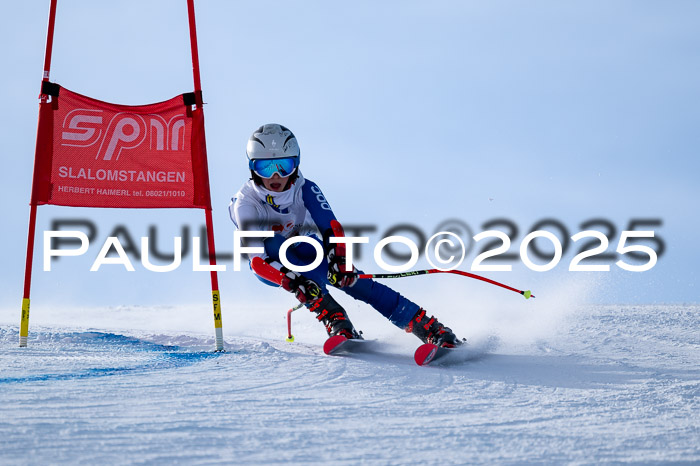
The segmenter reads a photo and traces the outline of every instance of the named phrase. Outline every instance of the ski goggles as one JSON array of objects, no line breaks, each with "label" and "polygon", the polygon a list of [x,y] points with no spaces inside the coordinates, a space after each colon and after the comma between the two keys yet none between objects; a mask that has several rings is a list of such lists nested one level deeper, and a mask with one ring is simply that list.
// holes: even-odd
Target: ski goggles
[{"label": "ski goggles", "polygon": [[256,174],[262,178],[269,179],[276,173],[283,178],[291,175],[298,166],[299,157],[284,157],[286,158],[262,159],[249,160],[249,168]]}]

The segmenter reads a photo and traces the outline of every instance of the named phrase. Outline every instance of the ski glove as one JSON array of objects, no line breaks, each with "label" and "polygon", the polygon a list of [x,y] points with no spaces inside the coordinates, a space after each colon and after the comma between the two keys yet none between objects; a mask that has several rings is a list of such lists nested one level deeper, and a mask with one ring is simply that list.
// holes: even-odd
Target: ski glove
[{"label": "ski glove", "polygon": [[346,272],[346,267],[345,246],[341,244],[342,248],[336,247],[330,247],[327,255],[328,267],[328,272],[327,277],[330,284],[335,287],[339,288],[350,287],[354,285],[357,280],[357,270],[353,267],[350,272]]},{"label": "ski glove", "polygon": [[280,284],[284,289],[294,294],[303,305],[314,301],[322,296],[321,288],[313,281],[291,270],[287,270]]}]

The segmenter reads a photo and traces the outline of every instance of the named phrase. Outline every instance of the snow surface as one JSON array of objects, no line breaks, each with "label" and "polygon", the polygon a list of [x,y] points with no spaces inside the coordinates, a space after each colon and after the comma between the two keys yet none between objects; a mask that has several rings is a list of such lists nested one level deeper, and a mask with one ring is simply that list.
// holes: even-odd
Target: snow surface
[{"label": "snow surface", "polygon": [[384,323],[369,309],[347,305],[371,342],[371,351],[349,356],[327,356],[322,353],[323,328],[303,309],[293,315],[294,344],[285,342],[284,310],[262,308],[247,320],[224,316],[227,353],[213,353],[213,335],[184,323],[194,321],[192,309],[120,307],[97,311],[105,328],[84,328],[64,322],[80,322],[77,310],[33,314],[28,348],[19,349],[17,325],[0,325],[0,464],[113,464],[132,463],[203,464],[356,463],[372,464],[559,463],[596,464],[604,462],[700,463],[700,305],[582,306],[567,312],[537,309],[519,319],[511,311],[489,312],[490,318],[466,316],[451,324],[471,343],[464,362],[418,368],[411,357],[418,340]]}]

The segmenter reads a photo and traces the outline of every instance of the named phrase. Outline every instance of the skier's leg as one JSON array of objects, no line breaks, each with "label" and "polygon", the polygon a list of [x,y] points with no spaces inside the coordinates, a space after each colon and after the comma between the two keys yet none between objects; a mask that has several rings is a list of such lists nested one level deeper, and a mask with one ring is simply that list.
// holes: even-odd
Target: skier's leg
[{"label": "skier's leg", "polygon": [[[306,306],[316,314],[318,320],[324,324],[329,336],[342,335],[350,339],[363,337],[355,330],[344,309],[327,291],[327,263],[325,259],[313,270],[301,273],[304,277],[314,281],[319,287],[322,293],[321,297]],[[316,248],[307,243],[299,243],[287,249],[286,258],[292,265],[304,266],[313,262],[316,258]],[[264,243],[267,256],[279,262],[279,250],[286,237],[277,234],[273,237],[266,239]],[[310,237],[322,244],[316,236],[311,235]]]},{"label": "skier's leg", "polygon": [[358,279],[352,286],[341,289],[354,298],[368,304],[374,308],[398,327],[404,329],[420,309],[420,307],[389,287],[371,279]]},{"label": "skier's leg", "polygon": [[[296,266],[305,266],[311,264],[316,258],[316,249],[311,245],[307,243],[298,243],[287,249],[285,256],[290,263]],[[314,281],[321,289],[325,295],[327,292],[327,263],[325,257],[320,265],[312,270],[300,273],[303,276]],[[273,260],[280,262],[279,251],[282,244],[287,238],[279,234],[275,234],[275,236],[266,239],[264,242],[265,253]],[[322,245],[322,242],[314,235],[308,236]]]},{"label": "skier's leg", "polygon": [[425,310],[389,287],[370,279],[357,280],[351,287],[342,288],[344,291],[354,298],[363,301],[373,307],[393,323],[407,332],[412,333],[426,343],[434,343],[440,346],[452,347],[461,343],[450,329],[444,326],[433,317],[428,317]]}]

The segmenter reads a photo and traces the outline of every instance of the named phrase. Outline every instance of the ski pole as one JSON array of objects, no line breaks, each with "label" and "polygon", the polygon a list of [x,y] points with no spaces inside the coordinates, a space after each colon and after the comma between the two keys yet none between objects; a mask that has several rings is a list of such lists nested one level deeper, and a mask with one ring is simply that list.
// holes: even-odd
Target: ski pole
[{"label": "ski pole", "polygon": [[536,297],[528,290],[520,290],[487,278],[471,273],[458,270],[450,270],[428,269],[400,273],[388,274],[359,274],[356,276],[360,279],[370,279],[399,278],[420,275],[424,275],[436,273],[450,273],[460,275],[479,280],[507,289],[518,293],[522,295],[527,299]]},{"label": "ski pole", "polygon": [[[357,274],[358,279],[368,279],[399,278],[418,275],[424,275],[436,273],[450,273],[460,275],[479,280],[516,292],[522,295],[527,299],[535,297],[530,290],[520,290],[484,277],[463,271],[454,270],[426,269],[428,270],[421,270],[401,273],[389,274]],[[337,237],[344,237],[344,232],[342,227],[337,220],[330,221],[333,234]],[[344,246],[342,243],[337,246],[344,253]]]},{"label": "ski pole", "polygon": [[303,306],[304,305],[300,303],[287,311],[287,319],[288,335],[286,339],[287,342],[294,342],[294,337],[291,332],[291,314]]}]

